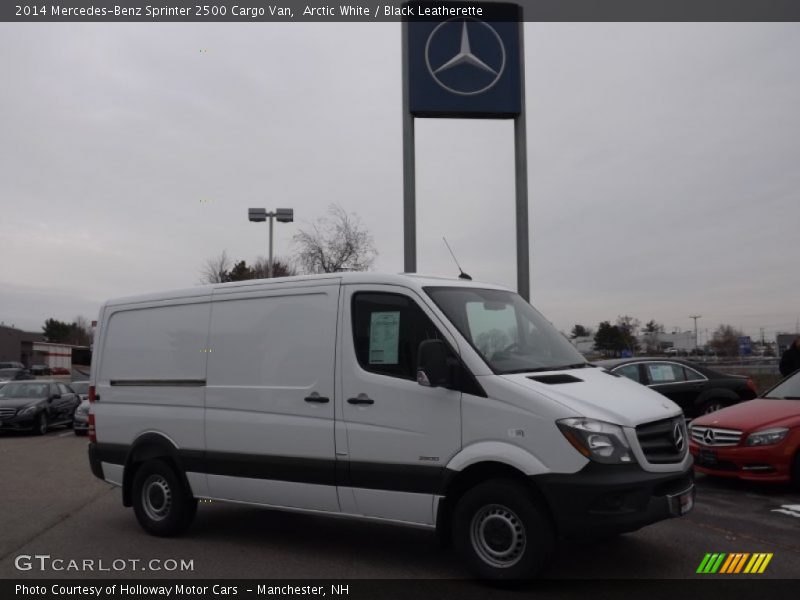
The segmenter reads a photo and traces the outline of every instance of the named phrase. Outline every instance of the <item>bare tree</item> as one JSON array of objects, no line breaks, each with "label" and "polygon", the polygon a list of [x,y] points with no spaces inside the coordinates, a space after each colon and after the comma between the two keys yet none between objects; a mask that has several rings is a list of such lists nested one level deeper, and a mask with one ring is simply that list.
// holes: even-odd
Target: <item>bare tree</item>
[{"label": "bare tree", "polygon": [[714,351],[719,355],[724,356],[737,356],[739,352],[738,338],[743,335],[741,331],[728,324],[721,324],[714,332],[711,340],[709,344]]},{"label": "bare tree", "polygon": [[616,325],[619,329],[621,333],[624,346],[633,352],[638,351],[638,346],[636,337],[638,333],[641,324],[640,320],[628,315],[622,315],[617,317]]},{"label": "bare tree", "polygon": [[90,322],[84,316],[77,316],[72,324],[72,344],[82,346],[89,346],[92,342],[92,331]]},{"label": "bare tree", "polygon": [[201,283],[222,283],[228,280],[227,277],[229,272],[233,265],[231,260],[228,256],[226,250],[223,250],[218,256],[210,258],[206,262],[201,275]]},{"label": "bare tree", "polygon": [[332,204],[328,209],[327,214],[296,233],[293,238],[293,243],[297,250],[297,262],[303,270],[309,273],[330,273],[345,270],[364,271],[370,269],[377,255],[372,236],[363,226],[357,215],[345,211],[341,206]]},{"label": "bare tree", "polygon": [[647,353],[654,353],[660,351],[660,343],[659,338],[660,334],[664,333],[664,326],[652,319],[646,323],[643,329],[644,338],[646,350]]},{"label": "bare tree", "polygon": [[[290,261],[285,259],[274,257],[272,265],[272,277],[284,277],[297,275],[297,271]],[[269,260],[263,257],[259,257],[253,264],[251,268],[254,279],[269,278]]]}]

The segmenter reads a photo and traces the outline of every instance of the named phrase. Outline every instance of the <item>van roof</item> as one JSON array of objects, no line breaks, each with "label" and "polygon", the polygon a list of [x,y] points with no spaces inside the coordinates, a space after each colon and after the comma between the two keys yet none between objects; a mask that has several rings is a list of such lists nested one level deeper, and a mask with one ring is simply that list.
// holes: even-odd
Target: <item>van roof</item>
[{"label": "van roof", "polygon": [[112,306],[172,299],[209,296],[214,290],[229,290],[251,288],[255,289],[299,283],[311,284],[315,282],[336,281],[342,284],[370,284],[397,285],[417,289],[427,286],[442,286],[453,285],[461,287],[486,288],[504,290],[509,288],[495,284],[452,278],[448,278],[406,273],[393,274],[370,272],[340,272],[327,274],[304,275],[266,279],[257,279],[226,283],[200,285],[193,287],[146,294],[121,297],[108,300],[104,305]]}]

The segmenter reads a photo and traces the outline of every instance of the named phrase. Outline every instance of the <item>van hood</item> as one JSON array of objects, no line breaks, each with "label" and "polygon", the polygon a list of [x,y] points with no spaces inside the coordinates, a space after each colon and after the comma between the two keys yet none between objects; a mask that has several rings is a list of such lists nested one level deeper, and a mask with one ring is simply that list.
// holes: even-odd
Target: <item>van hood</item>
[{"label": "van hood", "polygon": [[505,379],[545,396],[582,416],[629,427],[635,427],[641,424],[681,415],[682,411],[680,407],[664,396],[646,387],[627,378],[615,375],[602,368],[587,367],[576,369],[541,372],[500,375]]}]

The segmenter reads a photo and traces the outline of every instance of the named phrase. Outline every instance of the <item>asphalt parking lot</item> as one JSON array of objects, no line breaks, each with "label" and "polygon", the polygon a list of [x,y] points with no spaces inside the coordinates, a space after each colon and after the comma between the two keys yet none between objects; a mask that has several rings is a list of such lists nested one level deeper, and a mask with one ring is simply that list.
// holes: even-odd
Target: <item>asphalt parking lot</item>
[{"label": "asphalt parking lot", "polygon": [[[139,528],[131,510],[121,506],[120,491],[92,477],[86,457],[86,438],[78,438],[68,429],[58,429],[42,437],[0,433],[0,462],[3,466],[0,503],[0,578],[84,577],[209,578],[463,578],[465,574],[451,550],[441,548],[431,532],[375,524],[263,510],[220,503],[201,504],[195,524],[184,537],[169,539],[150,537]],[[680,578],[709,577],[694,574],[706,552],[770,552],[775,554],[764,575],[738,577],[797,578],[800,574],[800,495],[786,488],[711,480],[699,477],[696,509],[687,517],[656,524],[638,532],[605,541],[563,543],[544,576],[552,578]],[[15,567],[15,557],[22,555],[48,555],[66,560],[103,559],[106,563],[119,558],[128,562],[124,570],[88,573],[34,569],[22,572]],[[142,565],[153,559],[192,561],[192,570],[147,570]]]}]

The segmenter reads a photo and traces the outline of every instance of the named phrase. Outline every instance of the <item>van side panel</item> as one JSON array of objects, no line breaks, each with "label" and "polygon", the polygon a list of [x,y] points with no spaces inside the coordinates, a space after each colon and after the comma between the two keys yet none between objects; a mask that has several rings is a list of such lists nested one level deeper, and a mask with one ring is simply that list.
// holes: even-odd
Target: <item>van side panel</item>
[{"label": "van side panel", "polygon": [[[99,444],[131,445],[143,433],[156,431],[182,450],[204,450],[204,413],[206,345],[210,307],[209,298],[166,302],[147,306],[106,307],[101,356],[96,375],[96,384],[99,401],[93,405]],[[192,477],[194,494],[205,493],[204,478]]]},{"label": "van side panel", "polygon": [[[334,380],[336,325],[339,288],[337,284],[279,290],[247,291],[214,296],[209,341],[206,404],[207,469],[210,495],[216,498],[317,510],[339,511],[335,482],[334,419]],[[308,401],[313,397],[320,397],[328,401]]]}]

